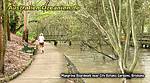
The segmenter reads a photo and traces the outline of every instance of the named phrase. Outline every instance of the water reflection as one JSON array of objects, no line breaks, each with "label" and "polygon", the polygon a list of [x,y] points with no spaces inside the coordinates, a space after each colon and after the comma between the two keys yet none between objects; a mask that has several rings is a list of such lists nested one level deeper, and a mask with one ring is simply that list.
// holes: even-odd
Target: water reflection
[{"label": "water reflection", "polygon": [[140,59],[141,59],[141,66],[143,69],[146,76],[144,79],[144,82],[142,83],[149,83],[150,77],[150,50],[148,49],[143,49],[142,52],[141,56],[142,55]]},{"label": "water reflection", "polygon": [[[75,64],[80,72],[81,73],[117,73],[119,72],[119,68],[117,64],[117,61],[112,60],[106,57],[105,56],[106,60],[104,60],[103,55],[93,52],[92,52],[88,50],[84,51],[80,51],[80,46],[76,45],[69,47],[68,47],[65,45],[61,45],[60,48],[64,51],[67,56],[68,54],[69,59]],[[115,78],[87,78],[89,79],[84,78],[85,82],[88,83],[149,83],[150,77],[149,79],[150,75],[150,65],[149,67],[150,61],[150,55],[149,50],[145,50],[145,49],[140,52],[142,52],[140,58],[140,60],[138,64],[135,69],[135,72],[140,73],[144,73],[146,76],[146,78],[139,78],[135,79],[137,78],[132,79],[128,80],[130,79],[125,80],[127,79]],[[104,51],[108,51],[107,49]],[[110,52],[109,52],[110,54],[112,53]]]}]

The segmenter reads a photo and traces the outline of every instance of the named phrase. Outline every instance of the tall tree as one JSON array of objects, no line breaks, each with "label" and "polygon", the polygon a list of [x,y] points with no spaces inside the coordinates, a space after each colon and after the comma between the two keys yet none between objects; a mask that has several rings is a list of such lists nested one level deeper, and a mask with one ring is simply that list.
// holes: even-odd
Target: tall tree
[{"label": "tall tree", "polygon": [[[137,4],[136,5],[137,1],[135,0],[124,0],[126,1],[120,0],[97,0],[97,2],[100,1],[101,3],[101,5],[97,5],[99,9],[96,9],[95,6],[94,1],[87,0],[85,1],[83,0],[80,4],[82,8],[82,13],[78,13],[78,12],[75,13],[86,18],[90,19],[91,22],[96,26],[97,30],[97,32],[101,32],[109,39],[109,43],[114,50],[113,49],[114,53],[118,56],[118,64],[122,73],[133,73],[133,71],[137,63],[139,55],[138,52],[139,51],[138,47],[137,36],[138,28],[136,28],[140,25],[136,23],[140,21],[142,21],[137,18],[142,15],[137,12],[138,8],[135,8]],[[134,51],[132,54],[130,50],[130,45],[131,43],[130,39],[131,39],[134,46]],[[88,3],[87,2],[91,3],[92,1],[94,8],[93,6],[92,12],[90,9],[92,8],[87,6],[90,6],[84,3]],[[133,59],[130,65],[128,63],[127,65],[129,56],[133,57]],[[122,37],[125,36],[125,41],[122,41]],[[97,10],[99,11],[94,11]],[[97,14],[100,13],[102,14]],[[101,20],[98,19],[100,18]],[[142,4],[141,2],[140,4]],[[91,6],[91,4],[89,5]]]},{"label": "tall tree", "polygon": [[5,50],[7,43],[8,36],[7,36],[8,22],[8,0],[3,0],[4,4],[3,5],[3,12],[4,10],[3,17],[4,20],[3,23],[4,21],[3,26],[4,32],[3,30],[4,34],[3,37],[4,47],[3,45],[4,49],[4,56],[5,54]]}]

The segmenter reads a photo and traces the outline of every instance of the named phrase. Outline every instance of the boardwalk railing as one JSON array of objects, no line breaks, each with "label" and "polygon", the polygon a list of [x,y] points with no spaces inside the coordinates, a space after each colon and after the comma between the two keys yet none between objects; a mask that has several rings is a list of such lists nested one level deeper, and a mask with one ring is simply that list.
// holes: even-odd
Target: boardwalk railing
[{"label": "boardwalk railing", "polygon": [[44,35],[46,41],[55,41],[53,40],[58,41],[67,41],[68,40],[68,36],[66,35]]},{"label": "boardwalk railing", "polygon": [[[68,73],[71,74],[73,74],[80,73],[76,67],[66,55],[64,55],[67,62]],[[72,78],[74,82],[75,83],[85,83],[85,81],[81,78]]]}]

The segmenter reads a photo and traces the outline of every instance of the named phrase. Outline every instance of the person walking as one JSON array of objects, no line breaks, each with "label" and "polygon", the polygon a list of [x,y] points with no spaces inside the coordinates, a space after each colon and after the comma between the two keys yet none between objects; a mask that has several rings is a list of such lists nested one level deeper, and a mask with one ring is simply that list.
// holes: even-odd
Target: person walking
[{"label": "person walking", "polygon": [[40,33],[39,38],[38,36],[38,40],[40,48],[41,53],[44,53],[44,43],[45,37],[44,39],[43,33]]}]

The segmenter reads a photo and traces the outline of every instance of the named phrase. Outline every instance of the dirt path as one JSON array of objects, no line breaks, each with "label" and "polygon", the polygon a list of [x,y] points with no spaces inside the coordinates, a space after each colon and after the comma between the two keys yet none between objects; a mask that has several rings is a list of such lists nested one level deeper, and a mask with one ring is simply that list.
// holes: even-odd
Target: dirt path
[{"label": "dirt path", "polygon": [[62,78],[60,78],[60,73],[62,73],[64,69],[64,61],[65,63],[64,59],[63,54],[59,52],[57,48],[48,43],[46,43],[45,46],[45,52],[44,54],[40,54],[36,55],[35,59],[31,66],[21,75],[15,79],[9,82],[10,83],[64,83]]}]

